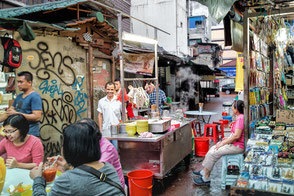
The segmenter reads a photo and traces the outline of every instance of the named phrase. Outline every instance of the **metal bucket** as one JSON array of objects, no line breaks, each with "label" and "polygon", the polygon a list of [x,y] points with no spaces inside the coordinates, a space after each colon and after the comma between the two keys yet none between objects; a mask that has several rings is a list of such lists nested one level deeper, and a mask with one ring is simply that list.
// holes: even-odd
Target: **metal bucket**
[{"label": "metal bucket", "polygon": [[118,135],[119,133],[120,128],[119,125],[111,125],[111,129],[110,127],[111,131],[111,135]]}]

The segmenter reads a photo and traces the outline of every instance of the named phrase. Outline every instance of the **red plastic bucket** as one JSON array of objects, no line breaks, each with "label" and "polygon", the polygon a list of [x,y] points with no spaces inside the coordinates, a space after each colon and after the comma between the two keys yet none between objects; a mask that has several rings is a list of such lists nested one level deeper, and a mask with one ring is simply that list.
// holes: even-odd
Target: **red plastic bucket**
[{"label": "red plastic bucket", "polygon": [[207,137],[196,137],[194,140],[195,145],[194,150],[195,148],[195,156],[205,156],[209,150],[209,138]]},{"label": "red plastic bucket", "polygon": [[152,196],[152,188],[153,172],[149,170],[136,170],[132,171],[127,174],[129,185],[129,190],[130,196]]}]

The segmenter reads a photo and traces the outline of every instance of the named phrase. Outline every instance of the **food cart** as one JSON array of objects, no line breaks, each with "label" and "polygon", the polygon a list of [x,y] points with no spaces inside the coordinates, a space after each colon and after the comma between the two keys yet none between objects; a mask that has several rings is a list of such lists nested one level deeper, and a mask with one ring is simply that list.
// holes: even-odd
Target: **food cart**
[{"label": "food cart", "polygon": [[[110,140],[118,140],[118,150],[124,175],[131,171],[139,169],[148,169],[153,171],[155,179],[163,179],[166,174],[181,161],[184,159],[187,165],[190,161],[190,155],[192,148],[192,133],[191,128],[192,122],[196,119],[191,119],[181,118],[181,122],[179,127],[173,129],[157,131],[152,138],[140,138],[138,135],[130,136],[126,133],[122,133],[106,136],[104,136]],[[147,38],[145,37],[127,33],[126,32],[122,33],[122,13],[118,13],[119,48],[120,54],[120,70],[122,106],[122,122],[125,123],[125,112],[124,81],[139,81],[146,80],[155,81],[157,110],[159,111],[159,93],[158,78],[157,41],[157,30],[168,34],[170,34],[162,30],[137,19],[135,19],[154,28],[155,29],[154,34],[155,39]],[[142,43],[154,45],[155,78],[125,78],[124,76],[123,45],[123,40],[128,41],[140,42]],[[130,17],[132,16],[124,15],[126,17]]]},{"label": "food cart", "polygon": [[192,148],[192,137],[191,124],[196,119],[187,119],[181,123],[180,127],[174,129],[174,130],[163,133],[158,134],[154,134],[154,137],[150,138],[141,138],[137,135],[133,136],[129,136],[125,133],[121,133],[117,135],[113,135],[106,138],[113,140],[118,140],[118,150],[120,155],[120,159],[124,175],[133,170],[140,169],[148,169],[154,171],[154,177],[158,179],[163,179],[166,174],[181,161],[184,159],[187,165],[190,161],[190,155]]}]

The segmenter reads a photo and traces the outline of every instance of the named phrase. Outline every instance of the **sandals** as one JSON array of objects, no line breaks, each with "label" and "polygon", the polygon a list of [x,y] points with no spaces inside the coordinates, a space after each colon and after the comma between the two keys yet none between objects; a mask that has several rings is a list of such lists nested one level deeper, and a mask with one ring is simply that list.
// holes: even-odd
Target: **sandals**
[{"label": "sandals", "polygon": [[193,171],[193,174],[196,175],[201,176],[202,178],[201,170],[199,171]]},{"label": "sandals", "polygon": [[205,181],[207,182],[203,181],[202,177],[198,177],[200,178],[193,178],[194,185],[195,184],[201,186],[206,186],[210,185],[210,181]]}]

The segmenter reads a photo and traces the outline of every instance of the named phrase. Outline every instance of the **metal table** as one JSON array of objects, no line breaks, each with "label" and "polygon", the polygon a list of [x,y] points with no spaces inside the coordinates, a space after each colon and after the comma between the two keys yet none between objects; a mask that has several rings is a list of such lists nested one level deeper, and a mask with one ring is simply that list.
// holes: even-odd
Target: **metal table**
[{"label": "metal table", "polygon": [[[200,120],[202,119],[205,124],[209,123],[211,116],[212,115],[217,115],[217,113],[216,112],[204,111],[201,112],[197,111],[186,111],[185,114],[187,115],[194,116],[199,120]],[[205,122],[204,116],[208,116],[208,120],[206,121]],[[201,119],[200,118],[201,116]]]},{"label": "metal table", "polygon": [[122,134],[105,137],[111,140],[118,140],[118,149],[124,175],[131,171],[139,169],[148,169],[154,172],[154,177],[157,179],[163,179],[166,174],[182,160],[184,159],[188,165],[190,158],[190,154],[192,150],[192,140],[191,121],[181,123],[183,124],[180,127],[168,132],[159,134],[153,134],[156,136],[152,138],[140,138],[137,136],[129,136],[126,134]]}]

